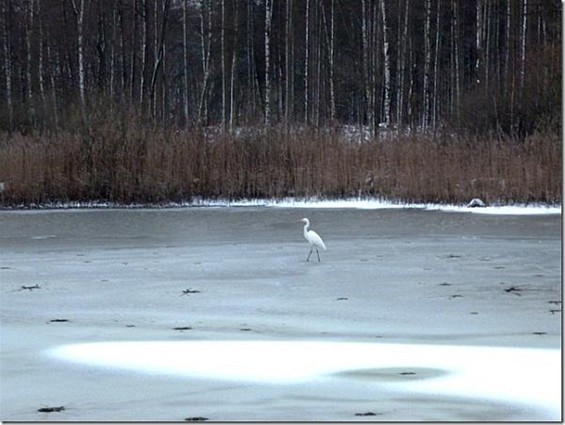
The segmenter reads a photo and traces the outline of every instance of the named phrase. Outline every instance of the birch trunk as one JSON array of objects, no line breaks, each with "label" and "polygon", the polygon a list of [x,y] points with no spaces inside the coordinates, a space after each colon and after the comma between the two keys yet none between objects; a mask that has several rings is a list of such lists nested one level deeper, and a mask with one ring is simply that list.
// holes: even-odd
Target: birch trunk
[{"label": "birch trunk", "polygon": [[137,0],[133,0],[133,20],[132,43],[129,82],[130,80],[130,101],[133,105],[135,98],[135,83],[137,71],[136,64],[136,55],[138,38],[137,34],[138,30],[138,23]]},{"label": "birch trunk", "polygon": [[28,104],[28,111],[32,120],[34,115],[32,80],[32,73],[31,69],[32,65],[32,36],[34,17],[34,0],[28,0],[26,13],[27,12],[25,28],[26,56],[26,70],[25,93],[26,100]]},{"label": "birch trunk", "polygon": [[[396,88],[397,100],[396,119],[397,125],[401,126],[404,122],[405,96],[404,97],[405,88],[404,90],[406,71],[406,56],[408,32],[409,20],[409,9],[410,0],[406,0],[405,7],[403,25],[400,24],[400,12],[399,15],[399,29],[397,53],[397,86]],[[401,9],[400,0],[399,1],[399,12]]]},{"label": "birch trunk", "polygon": [[461,87],[460,76],[460,63],[459,40],[459,15],[458,0],[452,0],[452,11],[453,15],[452,26],[453,64],[453,69],[452,76],[453,82],[452,86],[454,87],[453,92],[452,110],[455,114],[458,122],[459,121],[460,115],[459,111]]},{"label": "birch trunk", "polygon": [[434,63],[433,82],[432,109],[432,126],[434,129],[437,125],[439,112],[439,67],[440,45],[441,38],[440,37],[440,30],[441,2],[437,0],[436,13],[436,22],[435,45]]},{"label": "birch trunk", "polygon": [[365,99],[365,103],[367,118],[367,124],[372,127],[374,123],[373,114],[372,89],[371,83],[369,57],[369,45],[368,28],[367,9],[366,0],[362,0],[362,46],[363,68]]},{"label": "birch trunk", "polygon": [[520,49],[520,90],[522,93],[524,86],[525,75],[526,53],[526,39],[527,35],[528,15],[528,0],[522,0],[522,17],[521,34],[520,38],[521,42]]},{"label": "birch trunk", "polygon": [[72,0],[73,10],[76,18],[77,30],[78,67],[79,69],[79,92],[81,109],[84,117],[85,107],[85,75],[84,52],[84,30],[83,26],[84,22],[85,0],[80,0],[80,7],[77,7],[77,0]]},{"label": "birch trunk", "polygon": [[390,64],[389,41],[387,18],[386,11],[385,0],[380,0],[380,4],[383,27],[383,34],[384,74],[384,109],[383,114],[385,127],[390,126],[391,116],[391,75]]},{"label": "birch trunk", "polygon": [[[170,0],[165,0],[162,5],[162,11],[161,22],[159,26],[159,30],[158,42],[156,42],[155,62],[150,85],[150,96],[153,106],[153,116],[155,119],[157,112],[157,102],[156,87],[157,79],[160,69],[162,68],[165,55],[165,38]],[[166,95],[165,90],[166,90],[165,85],[163,85],[162,100],[164,101]],[[160,109],[164,112],[164,106]]]},{"label": "birch trunk", "polygon": [[271,102],[270,61],[270,48],[272,24],[272,0],[265,0],[265,35],[264,39],[265,45],[265,114],[264,121],[265,127],[269,127],[271,123]]},{"label": "birch trunk", "polygon": [[40,0],[37,0],[38,27],[39,34],[38,37],[38,75],[39,89],[41,101],[42,108],[44,107],[45,103],[44,73],[44,42],[43,27],[41,11]]},{"label": "birch trunk", "polygon": [[331,0],[330,9],[330,58],[329,62],[330,83],[330,119],[333,125],[336,119],[336,109],[335,92],[334,69],[334,63],[335,41],[335,15],[334,0]]},{"label": "birch trunk", "polygon": [[188,75],[188,32],[187,28],[188,24],[188,15],[187,11],[188,5],[188,0],[184,0],[182,5],[183,7],[183,73],[183,102],[184,122],[188,126],[189,116]]},{"label": "birch trunk", "polygon": [[234,125],[236,120],[235,91],[236,80],[237,58],[237,49],[239,38],[239,5],[237,2],[234,4],[235,10],[234,24],[235,26],[234,42],[233,44],[230,75],[230,83],[229,122],[229,131],[233,132]]},{"label": "birch trunk", "polygon": [[[8,111],[8,117],[10,129],[13,128],[13,119],[12,78],[11,44],[10,39],[8,12],[6,6],[6,2],[2,1],[2,10],[1,8],[3,27],[3,42],[4,64],[5,72],[6,94],[6,100]],[[11,4],[9,4],[10,9]]]},{"label": "birch trunk", "polygon": [[247,4],[246,30],[247,30],[246,44],[247,56],[247,82],[249,94],[249,109],[247,109],[247,113],[255,119],[257,116],[257,88],[258,84],[257,79],[257,74],[255,65],[254,42],[254,21],[253,17],[254,15],[253,10],[254,6],[254,2],[249,1]]},{"label": "birch trunk", "polygon": [[310,18],[310,0],[306,0],[305,23],[305,60],[304,83],[304,123],[309,125],[309,63],[310,41],[310,26],[309,22]]},{"label": "birch trunk", "polygon": [[425,0],[425,19],[424,42],[424,65],[423,88],[423,105],[422,126],[424,129],[428,127],[429,123],[430,109],[430,79],[431,57],[431,45],[430,41],[431,23],[431,0]]},{"label": "birch trunk", "polygon": [[[203,1],[200,10],[200,24],[201,46],[202,68],[203,75],[198,112],[198,122],[202,125],[208,123],[208,111],[206,103],[206,98],[210,69],[210,53],[212,37],[212,20],[211,7],[208,1]],[[206,20],[204,15],[206,10]],[[205,22],[207,26],[205,28]]]},{"label": "birch trunk", "polygon": [[221,33],[220,37],[221,47],[221,51],[220,53],[221,59],[221,123],[222,130],[224,133],[227,129],[227,117],[226,110],[227,106],[226,97],[226,70],[225,61],[226,57],[225,38],[225,27],[226,23],[225,16],[225,0],[221,0]]},{"label": "birch trunk", "polygon": [[477,0],[476,7],[476,23],[475,46],[476,53],[475,64],[475,82],[480,83],[482,76],[481,68],[482,64],[482,58],[483,52],[482,48],[483,30],[483,25],[482,0]]},{"label": "birch trunk", "polygon": [[293,31],[293,21],[292,16],[293,0],[286,0],[286,14],[285,37],[285,103],[284,107],[285,115],[285,127],[288,132],[292,113],[293,95],[293,88],[292,79],[293,69],[292,65],[293,59],[293,39],[292,35]]},{"label": "birch trunk", "polygon": [[149,29],[148,9],[147,4],[147,0],[141,0],[141,9],[143,14],[142,39],[141,55],[140,72],[139,104],[140,108],[143,108],[144,102],[145,87],[146,81],[145,82],[146,65],[147,43],[147,36]]}]

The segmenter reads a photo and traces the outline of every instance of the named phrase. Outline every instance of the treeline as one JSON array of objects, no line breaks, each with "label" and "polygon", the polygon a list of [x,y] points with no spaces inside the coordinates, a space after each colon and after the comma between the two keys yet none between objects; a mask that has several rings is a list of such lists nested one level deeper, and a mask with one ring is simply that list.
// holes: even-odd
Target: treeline
[{"label": "treeline", "polygon": [[131,111],[145,123],[177,128],[216,126],[227,132],[241,126],[324,127],[347,124],[381,128],[435,129],[442,127],[473,132],[492,132],[522,137],[541,129],[559,131],[561,114],[561,2],[557,0],[139,0],[0,0],[0,130],[62,130],[79,117],[86,124],[96,110]]}]

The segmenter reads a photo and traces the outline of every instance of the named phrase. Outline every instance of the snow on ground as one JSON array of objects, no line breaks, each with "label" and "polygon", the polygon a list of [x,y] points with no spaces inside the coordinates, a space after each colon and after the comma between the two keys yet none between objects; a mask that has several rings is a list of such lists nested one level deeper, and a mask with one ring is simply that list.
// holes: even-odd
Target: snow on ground
[{"label": "snow on ground", "polygon": [[[299,198],[227,200],[223,199],[216,200],[195,198],[194,200],[181,202],[170,202],[162,204],[117,204],[110,202],[96,201],[61,203],[50,203],[39,205],[32,204],[29,209],[53,209],[57,210],[72,209],[102,209],[125,208],[129,209],[144,208],[228,207],[267,207],[313,209],[361,209],[374,210],[397,209],[415,209],[431,211],[458,212],[480,214],[505,215],[530,215],[561,214],[561,205],[536,204],[488,205],[484,207],[469,207],[465,205],[429,203],[414,203],[388,200],[380,198],[350,198],[333,200],[314,198],[305,199]],[[24,209],[20,207],[15,210]]]},{"label": "snow on ground", "polygon": [[543,204],[525,204],[503,205],[495,205],[483,207],[468,207],[464,205],[426,203],[410,203],[394,202],[381,199],[362,199],[352,198],[341,200],[302,200],[290,198],[280,200],[248,200],[229,202],[211,202],[203,201],[201,205],[220,206],[260,206],[290,208],[320,208],[343,209],[418,209],[434,211],[461,212],[484,214],[509,215],[527,215],[550,214],[561,214],[561,206],[551,206]]}]

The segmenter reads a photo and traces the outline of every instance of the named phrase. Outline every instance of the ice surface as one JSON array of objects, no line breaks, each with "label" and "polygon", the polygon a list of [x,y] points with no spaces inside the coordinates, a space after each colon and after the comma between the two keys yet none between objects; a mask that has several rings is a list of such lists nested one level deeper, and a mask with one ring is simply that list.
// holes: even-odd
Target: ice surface
[{"label": "ice surface", "polygon": [[[515,421],[558,420],[556,383],[561,379],[561,367],[554,359],[561,346],[561,215],[482,215],[418,209],[272,208],[258,206],[243,208],[116,209],[0,212],[0,320],[1,324],[0,405],[2,421],[181,421],[188,417],[204,417],[217,421],[350,421],[354,420],[411,421]],[[322,262],[305,262],[309,249],[297,219],[308,217],[329,248],[320,253]],[[108,367],[46,355],[52,349],[85,351],[107,355]],[[66,406],[62,412],[40,413],[39,407]],[[126,359],[130,369],[115,366]],[[160,367],[180,368],[164,374]],[[356,416],[372,411],[376,416]]]}]

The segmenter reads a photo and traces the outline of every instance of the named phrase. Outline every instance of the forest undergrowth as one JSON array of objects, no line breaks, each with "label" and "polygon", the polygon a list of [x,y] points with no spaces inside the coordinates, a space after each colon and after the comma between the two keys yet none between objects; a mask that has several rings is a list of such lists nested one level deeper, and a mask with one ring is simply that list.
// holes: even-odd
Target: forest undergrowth
[{"label": "forest undergrowth", "polygon": [[431,134],[393,134],[368,140],[355,140],[339,131],[304,129],[288,132],[283,129],[250,129],[240,134],[218,133],[211,135],[201,130],[167,130],[160,127],[147,127],[128,117],[73,129],[25,134],[16,132],[0,134],[0,182],[4,183],[0,198],[2,207],[26,207],[61,202],[109,202],[117,204],[157,204],[169,202],[189,202],[194,199],[274,199],[287,197],[328,199],[370,197],[409,202],[464,203],[476,197],[490,203],[562,203],[562,146],[559,133],[539,131],[519,141],[506,136],[457,135],[447,132]]}]

